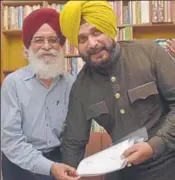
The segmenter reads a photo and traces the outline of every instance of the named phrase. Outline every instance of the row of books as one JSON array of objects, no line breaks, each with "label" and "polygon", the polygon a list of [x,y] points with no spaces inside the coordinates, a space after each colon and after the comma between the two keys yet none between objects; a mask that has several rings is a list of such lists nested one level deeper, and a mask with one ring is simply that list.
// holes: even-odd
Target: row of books
[{"label": "row of books", "polygon": [[147,1],[143,0],[137,1],[124,1],[121,0],[117,1],[110,1],[110,3],[114,10],[116,14],[118,21],[118,25],[129,24],[143,24],[150,23],[169,22],[167,23],[175,22],[175,1],[170,0],[152,1]]},{"label": "row of books", "polygon": [[[33,11],[38,9],[42,7],[41,5],[37,5],[29,6],[31,5],[26,5],[24,6],[2,6],[2,28],[3,30],[14,29],[21,29],[23,24],[23,22],[26,16],[30,14]],[[63,4],[52,4],[47,6],[49,7],[47,8],[51,8],[56,9],[59,13],[63,7]]]},{"label": "row of books", "polygon": [[[120,0],[118,1],[109,1],[115,12],[117,17],[118,25],[129,24],[137,24],[152,23],[165,22],[172,23],[170,22],[175,22],[175,1],[169,0],[170,1],[165,0],[159,1],[147,1],[143,0],[137,1],[126,1]],[[30,5],[26,5],[24,6],[20,6],[16,7],[12,6],[4,6],[2,7],[2,11],[3,29],[20,29],[22,26],[23,21],[26,16],[34,10],[35,10],[42,7],[40,5],[28,6]],[[48,8],[52,8],[57,10],[59,12],[61,11],[64,5],[65,4],[59,4],[53,3],[47,5]]]},{"label": "row of books", "polygon": [[18,7],[12,6],[2,6],[2,28],[3,30],[14,29],[21,29],[22,27],[24,18],[28,15],[33,11],[38,9],[42,7],[40,5],[28,6],[30,5],[26,5],[24,6],[16,6]]}]

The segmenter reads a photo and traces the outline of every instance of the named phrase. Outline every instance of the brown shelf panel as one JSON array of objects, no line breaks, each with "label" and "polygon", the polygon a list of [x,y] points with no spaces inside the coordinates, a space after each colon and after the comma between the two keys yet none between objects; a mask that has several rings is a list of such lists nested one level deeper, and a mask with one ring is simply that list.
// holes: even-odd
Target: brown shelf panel
[{"label": "brown shelf panel", "polygon": [[175,27],[175,23],[150,23],[148,24],[139,24],[138,25],[136,24],[131,26],[138,28],[136,27],[144,27],[142,28],[147,27]]},{"label": "brown shelf panel", "polygon": [[129,24],[119,25],[118,28],[121,29],[126,27],[131,26],[134,28],[140,28],[144,27],[142,28],[149,27],[175,27],[175,23],[149,23],[147,24],[136,24],[132,25],[134,24]]},{"label": "brown shelf panel", "polygon": [[4,30],[2,31],[4,35],[11,36],[21,36],[22,34],[22,30],[20,29],[16,29],[12,30],[14,29],[10,30],[11,29],[7,30]]},{"label": "brown shelf panel", "polygon": [[[151,29],[155,30],[159,28],[166,29],[174,29],[175,27],[175,23],[156,23],[154,24],[141,24],[129,25],[129,24],[118,26],[119,29],[129,26],[130,26],[134,27],[132,28],[136,30],[138,29],[138,30],[142,29],[143,32],[145,30],[146,32],[149,28],[151,31]],[[10,30],[3,30],[3,32],[5,35],[14,36],[21,36],[22,32],[21,29],[13,29],[15,30],[11,29],[12,30],[8,29]]]},{"label": "brown shelf panel", "polygon": [[66,58],[77,57],[81,57],[79,55],[69,54],[68,54],[63,56]]},{"label": "brown shelf panel", "polygon": [[57,0],[59,1],[48,1],[48,4],[54,4],[52,3],[59,4],[64,4],[68,2],[68,0],[66,1],[61,1]]},{"label": "brown shelf panel", "polygon": [[33,5],[38,5],[38,4],[42,5],[43,3],[43,1],[2,1],[2,5],[7,6],[18,6]]}]

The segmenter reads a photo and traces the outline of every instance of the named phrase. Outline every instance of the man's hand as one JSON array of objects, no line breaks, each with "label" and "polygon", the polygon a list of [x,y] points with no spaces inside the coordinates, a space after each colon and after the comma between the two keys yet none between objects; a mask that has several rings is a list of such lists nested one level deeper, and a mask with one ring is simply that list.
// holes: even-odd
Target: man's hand
[{"label": "man's hand", "polygon": [[69,166],[62,163],[54,163],[51,168],[51,174],[58,180],[78,180],[80,177],[77,175],[76,170],[77,169],[73,169],[75,168]]},{"label": "man's hand", "polygon": [[150,145],[146,142],[143,142],[135,144],[134,145],[126,150],[123,154],[126,159],[127,159],[128,163],[128,165],[132,164],[137,165],[149,159],[153,156],[153,151]]},{"label": "man's hand", "polygon": [[171,39],[173,40],[168,40],[167,43],[167,48],[169,53],[175,58],[175,39]]}]

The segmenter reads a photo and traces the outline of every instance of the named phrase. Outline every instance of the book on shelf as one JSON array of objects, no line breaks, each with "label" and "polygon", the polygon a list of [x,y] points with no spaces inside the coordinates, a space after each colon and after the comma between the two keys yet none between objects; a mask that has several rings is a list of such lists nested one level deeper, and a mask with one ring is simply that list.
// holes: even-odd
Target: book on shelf
[{"label": "book on shelf", "polygon": [[137,1],[124,1],[120,0],[118,1],[110,1],[111,6],[112,6],[117,17],[118,24],[119,26],[123,24],[141,24],[166,22],[170,23],[175,22],[175,1],[170,0],[168,1],[147,1],[143,0]]}]

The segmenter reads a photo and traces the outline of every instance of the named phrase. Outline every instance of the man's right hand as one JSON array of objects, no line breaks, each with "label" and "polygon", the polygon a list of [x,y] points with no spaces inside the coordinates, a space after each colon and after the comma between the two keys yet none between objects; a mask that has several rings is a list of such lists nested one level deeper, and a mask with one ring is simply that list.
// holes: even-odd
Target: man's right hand
[{"label": "man's right hand", "polygon": [[76,180],[80,179],[80,175],[79,177],[77,173],[76,174],[76,169],[75,169],[72,167],[62,163],[53,163],[52,167],[51,168],[51,174],[58,180]]}]

